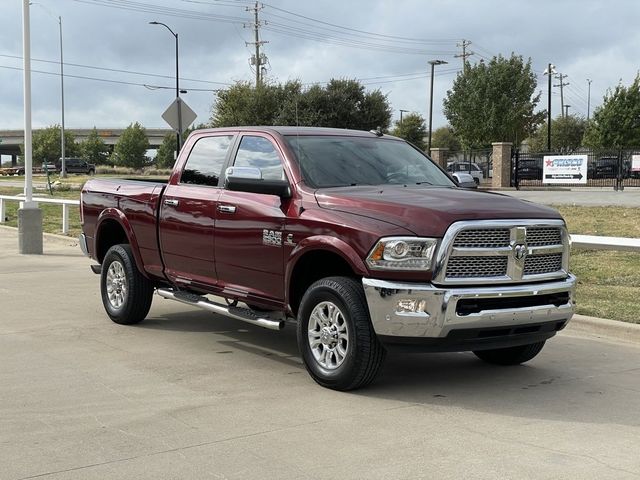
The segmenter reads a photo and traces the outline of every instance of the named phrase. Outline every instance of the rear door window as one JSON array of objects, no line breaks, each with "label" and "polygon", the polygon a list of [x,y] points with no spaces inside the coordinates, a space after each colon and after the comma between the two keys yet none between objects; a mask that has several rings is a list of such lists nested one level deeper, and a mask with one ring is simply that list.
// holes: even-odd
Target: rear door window
[{"label": "rear door window", "polygon": [[198,140],[193,147],[186,162],[184,169],[182,173],[180,183],[185,184],[203,185],[216,187],[219,186],[220,179],[227,155],[233,139],[233,135],[205,137]]}]

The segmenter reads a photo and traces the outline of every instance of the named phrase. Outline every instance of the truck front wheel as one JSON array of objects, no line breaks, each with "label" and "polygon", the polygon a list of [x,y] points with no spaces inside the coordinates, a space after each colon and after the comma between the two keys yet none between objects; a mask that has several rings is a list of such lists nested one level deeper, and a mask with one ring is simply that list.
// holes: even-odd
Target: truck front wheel
[{"label": "truck front wheel", "polygon": [[545,344],[545,341],[535,343],[526,345],[498,349],[474,351],[473,353],[482,360],[488,363],[500,365],[515,365],[527,362],[535,357],[541,351]]},{"label": "truck front wheel", "polygon": [[109,317],[116,323],[126,325],[136,324],[144,320],[149,311],[152,302],[153,286],[149,280],[141,274],[136,265],[130,246],[126,244],[113,245],[107,252],[102,263],[101,278],[101,294],[104,307]]},{"label": "truck front wheel", "polygon": [[372,327],[362,285],[350,277],[327,277],[312,284],[303,296],[298,313],[298,324],[297,328],[298,344],[304,364],[313,379],[322,386],[336,390],[347,391],[367,385],[374,379],[384,359],[385,351],[378,340]]}]

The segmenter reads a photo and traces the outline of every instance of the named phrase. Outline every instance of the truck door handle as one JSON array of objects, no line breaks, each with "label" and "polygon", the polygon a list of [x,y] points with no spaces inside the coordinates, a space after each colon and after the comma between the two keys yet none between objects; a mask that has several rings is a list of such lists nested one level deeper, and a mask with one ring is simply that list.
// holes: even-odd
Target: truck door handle
[{"label": "truck door handle", "polygon": [[217,208],[218,211],[222,213],[225,213],[232,214],[236,212],[236,206],[228,205],[218,205]]},{"label": "truck door handle", "polygon": [[164,199],[164,205],[169,206],[176,207],[179,205],[179,201],[175,199]]}]

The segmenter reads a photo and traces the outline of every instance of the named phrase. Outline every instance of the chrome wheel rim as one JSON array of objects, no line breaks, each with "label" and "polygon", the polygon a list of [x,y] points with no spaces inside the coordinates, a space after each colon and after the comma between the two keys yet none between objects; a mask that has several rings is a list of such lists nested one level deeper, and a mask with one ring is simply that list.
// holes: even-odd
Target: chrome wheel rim
[{"label": "chrome wheel rim", "polygon": [[124,304],[128,289],[128,284],[124,268],[121,262],[116,260],[111,263],[108,269],[106,277],[106,283],[107,297],[110,304],[114,309],[119,309]]},{"label": "chrome wheel rim", "polygon": [[329,301],[324,301],[315,306],[310,315],[308,330],[308,340],[311,351],[317,363],[324,368],[328,370],[334,370],[341,366],[347,356],[349,349],[349,329],[344,315],[338,306]]}]

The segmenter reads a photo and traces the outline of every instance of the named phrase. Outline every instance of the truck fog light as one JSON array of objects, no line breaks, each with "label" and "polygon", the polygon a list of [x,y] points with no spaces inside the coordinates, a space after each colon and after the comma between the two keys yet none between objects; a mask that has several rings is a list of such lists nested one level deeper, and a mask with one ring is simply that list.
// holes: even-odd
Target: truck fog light
[{"label": "truck fog light", "polygon": [[426,306],[426,301],[422,300],[412,299],[402,299],[397,302],[396,311],[398,313],[424,313]]}]

